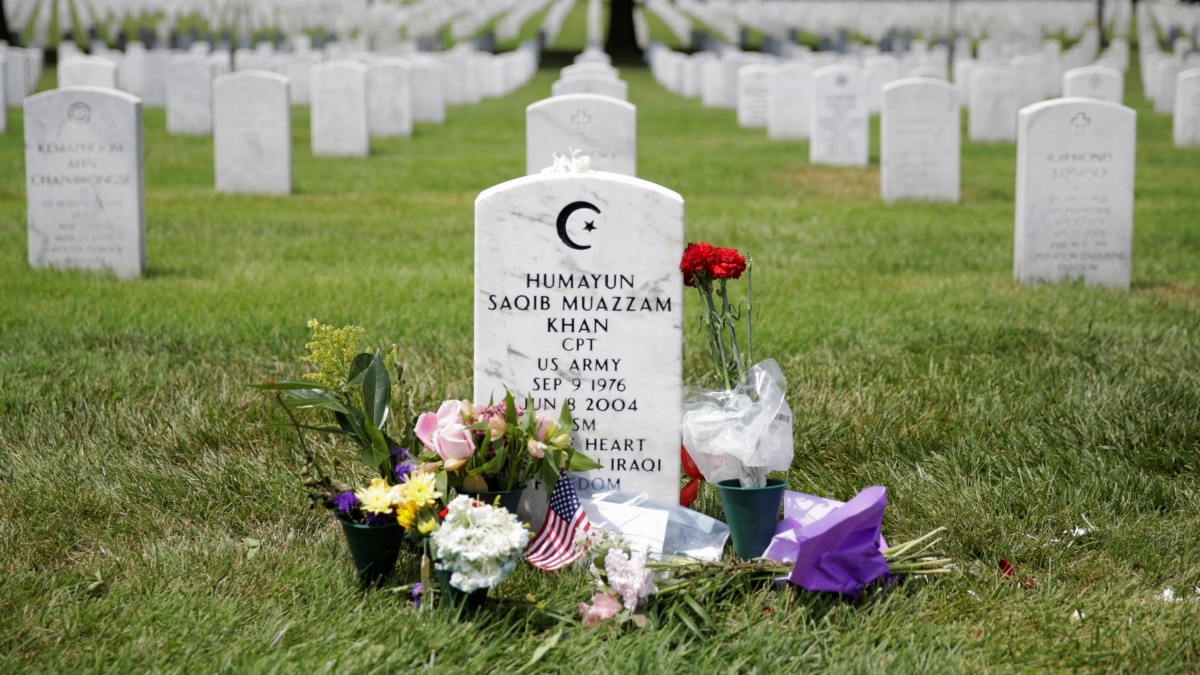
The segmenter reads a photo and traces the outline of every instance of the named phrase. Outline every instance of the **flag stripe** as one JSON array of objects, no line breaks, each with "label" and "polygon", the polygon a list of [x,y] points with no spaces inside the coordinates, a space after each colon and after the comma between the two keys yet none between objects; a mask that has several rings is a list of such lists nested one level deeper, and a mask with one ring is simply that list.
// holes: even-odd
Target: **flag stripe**
[{"label": "flag stripe", "polygon": [[525,557],[534,566],[547,571],[559,570],[575,560],[583,553],[574,546],[575,534],[581,527],[585,532],[590,530],[590,525],[569,477],[563,473],[552,491],[545,521],[535,538],[527,547]]}]

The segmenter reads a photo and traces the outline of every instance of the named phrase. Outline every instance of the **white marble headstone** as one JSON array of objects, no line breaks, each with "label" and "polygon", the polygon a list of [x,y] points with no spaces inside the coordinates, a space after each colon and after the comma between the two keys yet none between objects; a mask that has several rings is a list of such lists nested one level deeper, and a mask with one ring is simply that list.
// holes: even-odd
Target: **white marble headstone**
[{"label": "white marble headstone", "polygon": [[737,85],[736,113],[738,125],[743,128],[765,128],[767,124],[771,77],[774,70],[773,66],[762,64],[752,64],[741,67],[738,72]]},{"label": "white marble headstone", "polygon": [[526,109],[526,174],[535,174],[552,165],[555,155],[570,155],[574,149],[591,158],[591,167],[598,171],[607,171],[636,176],[636,141],[637,111],[634,105],[611,97],[592,94],[570,94],[550,98],[530,104]]},{"label": "white marble headstone", "polygon": [[1182,71],[1177,78],[1175,97],[1175,107],[1173,115],[1173,139],[1175,146],[1183,148],[1200,147],[1200,68]]},{"label": "white marble headstone", "polygon": [[311,80],[311,148],[314,156],[364,157],[369,156],[369,135],[367,81],[367,67],[359,62],[344,59],[320,63],[313,68]]},{"label": "white marble headstone", "polygon": [[5,53],[5,74],[4,78],[5,98],[8,105],[17,106],[33,89],[30,74],[30,57],[26,49],[9,47]]},{"label": "white marble headstone", "polygon": [[900,64],[897,58],[890,54],[880,54],[864,59],[863,66],[868,78],[868,104],[870,112],[875,113],[880,110],[882,88],[900,77]]},{"label": "white marble headstone", "polygon": [[793,139],[805,139],[809,137],[811,82],[812,72],[806,62],[790,61],[779,64],[772,72],[768,100],[767,132],[769,138],[778,140]]},{"label": "white marble headstone", "polygon": [[880,129],[881,137],[880,156],[882,197],[884,201],[913,200],[958,202],[960,189],[960,112],[957,89],[943,80],[928,78],[914,78],[895,81],[883,87]]},{"label": "white marble headstone", "polygon": [[1176,86],[1178,74],[1184,70],[1183,62],[1176,57],[1160,58],[1155,67],[1154,111],[1159,114],[1172,115],[1175,106]]},{"label": "white marble headstone", "polygon": [[1133,220],[1134,170],[1136,139],[1136,111],[1121,105],[1092,99],[1072,98],[1047,101],[1021,109],[1019,116],[1014,263],[1014,277],[1024,284],[1082,279],[1085,284],[1126,289],[1130,286]]},{"label": "white marble headstone", "polygon": [[211,61],[206,56],[180,56],[173,60],[169,66],[166,84],[166,102],[167,129],[170,134],[193,135],[207,135],[212,133],[212,83],[214,76],[214,68]]},{"label": "white marble headstone", "polygon": [[858,67],[847,65],[831,65],[819,69],[813,72],[810,131],[810,163],[844,166],[867,166],[869,157],[869,114],[867,104],[867,79]]},{"label": "white marble headstone", "polygon": [[89,56],[73,56],[60,61],[57,66],[58,80],[58,87],[62,88],[78,86],[93,86],[111,88],[116,88],[117,76],[117,63],[108,58]]},{"label": "white marble headstone", "polygon": [[123,279],[141,277],[146,265],[144,178],[141,103],[136,96],[110,88],[76,87],[47,91],[24,99],[29,263],[34,268],[50,267],[108,271]]},{"label": "white marble headstone", "polygon": [[582,73],[559,79],[552,84],[552,96],[584,93],[608,96],[623,101],[628,100],[628,85],[623,80],[607,75],[592,73]]},{"label": "white marble headstone", "polygon": [[406,60],[393,58],[380,59],[368,66],[367,81],[370,134],[375,137],[410,137],[413,129],[412,67]]},{"label": "white marble headstone", "polygon": [[1015,142],[1017,134],[1017,114],[1020,109],[1017,72],[1006,66],[980,66],[971,73],[970,96],[968,118],[968,138],[973,141],[994,142]]},{"label": "white marble headstone", "polygon": [[[506,387],[520,400],[532,395],[535,407],[554,415],[566,405],[573,406],[575,447],[603,467],[576,477],[581,492],[615,489],[672,497],[678,493],[682,366],[683,286],[678,264],[684,247],[684,203],[679,194],[644,180],[607,172],[537,174],[502,183],[481,193],[476,201],[475,234],[474,401],[501,400]],[[533,515],[544,511],[545,486],[537,485],[524,496],[522,509]]]},{"label": "white marble headstone", "polygon": [[1121,72],[1113,68],[1102,66],[1087,66],[1068,70],[1063,75],[1063,83],[1062,88],[1064,97],[1079,97],[1110,101],[1119,104],[1123,102],[1123,76]]},{"label": "white marble headstone", "polygon": [[445,66],[431,59],[419,59],[414,62],[412,75],[413,91],[413,121],[440,124],[445,122],[447,101],[444,92],[444,76]]},{"label": "white marble headstone", "polygon": [[292,173],[291,164],[291,128],[288,77],[258,70],[219,76],[212,85],[215,168],[216,189],[221,192],[287,194],[291,192]]},{"label": "white marble headstone", "polygon": [[314,52],[306,51],[292,54],[287,66],[288,70],[287,75],[290,81],[290,100],[293,105],[309,105],[311,101],[311,72],[313,67],[320,62],[320,55]]}]

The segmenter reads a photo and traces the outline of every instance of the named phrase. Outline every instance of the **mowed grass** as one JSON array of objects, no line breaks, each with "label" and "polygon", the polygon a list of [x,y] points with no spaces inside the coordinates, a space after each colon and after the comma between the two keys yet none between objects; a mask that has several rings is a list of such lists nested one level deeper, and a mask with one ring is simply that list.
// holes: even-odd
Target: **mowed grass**
[{"label": "mowed grass", "polygon": [[[397,344],[408,366],[406,389],[422,407],[471,393],[473,201],[479,191],[523,173],[524,106],[549,94],[551,71],[505,99],[451,109],[444,126],[419,125],[410,139],[374,140],[369,160],[313,158],[306,109],[293,109],[294,195],[280,198],[215,194],[211,139],[168,136],[162,109],[144,111],[148,274],[127,283],[87,273],[28,268],[21,111],[9,108],[9,132],[0,138],[0,611],[0,671],[390,672],[410,667],[465,672],[530,672],[1077,671],[1191,672],[1200,664],[1200,351],[1200,151],[1172,148],[1169,118],[1154,115],[1141,95],[1134,62],[1126,101],[1139,110],[1133,289],[1119,292],[1075,285],[1020,287],[1011,280],[1015,147],[963,143],[962,204],[881,203],[876,122],[870,168],[810,167],[805,142],[768,142],[763,132],[737,129],[733,111],[707,109],[663,91],[645,70],[622,69],[638,107],[639,175],[678,191],[687,202],[688,239],[738,247],[755,258],[757,355],[781,362],[795,416],[796,457],[788,476],[790,488],[844,499],[872,483],[890,488],[885,533],[897,542],[946,524],[946,552],[958,561],[958,574],[880,588],[853,600],[768,588],[726,602],[706,638],[669,619],[650,630],[585,630],[569,618],[592,591],[582,570],[546,575],[521,567],[470,621],[414,610],[406,592],[359,590],[342,534],[329,514],[309,512],[298,478],[302,455],[280,412],[246,384],[298,372],[309,319],[364,325],[373,344]],[[684,377],[706,382],[707,364],[690,294]],[[347,447],[325,444],[346,479],[365,476]],[[406,554],[393,584],[416,581],[417,560]],[[698,508],[720,517],[719,499],[706,487]],[[999,572],[1001,558],[1016,568],[1010,579]],[[1160,600],[1168,586],[1182,602]]]}]

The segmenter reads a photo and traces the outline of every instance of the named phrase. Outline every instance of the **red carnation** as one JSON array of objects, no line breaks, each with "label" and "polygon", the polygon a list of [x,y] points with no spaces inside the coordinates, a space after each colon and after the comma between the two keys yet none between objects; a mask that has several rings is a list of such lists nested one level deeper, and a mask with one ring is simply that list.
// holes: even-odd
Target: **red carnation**
[{"label": "red carnation", "polygon": [[709,268],[714,279],[728,278],[733,279],[738,279],[747,267],[744,257],[735,249],[729,248],[719,248],[714,250],[710,260]]},{"label": "red carnation", "polygon": [[694,275],[699,274],[703,275],[710,272],[710,262],[716,249],[706,242],[689,243],[681,259],[680,268],[684,278],[684,285],[689,286],[695,286]]}]

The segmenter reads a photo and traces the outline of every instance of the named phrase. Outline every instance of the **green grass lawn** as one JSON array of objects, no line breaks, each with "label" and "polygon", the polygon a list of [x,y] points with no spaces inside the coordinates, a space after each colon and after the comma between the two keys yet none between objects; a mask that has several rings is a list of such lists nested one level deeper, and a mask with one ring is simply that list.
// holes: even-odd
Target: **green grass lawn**
[{"label": "green grass lawn", "polygon": [[[465,672],[534,672],[1077,671],[1192,672],[1200,669],[1200,601],[1163,603],[1164,588],[1191,600],[1200,581],[1200,152],[1171,147],[1169,118],[1154,115],[1141,94],[1134,63],[1127,101],[1139,110],[1133,288],[1125,293],[1069,285],[1020,288],[1012,279],[1015,147],[962,142],[962,204],[881,203],[876,122],[870,168],[810,167],[805,142],[768,142],[763,132],[737,129],[733,111],[711,110],[663,91],[645,70],[622,69],[637,108],[640,176],[678,191],[687,202],[688,239],[738,247],[755,257],[758,355],[776,357],[788,378],[796,445],[790,488],[844,499],[872,483],[890,488],[884,533],[898,542],[944,524],[957,575],[899,584],[847,600],[780,589],[752,590],[724,605],[704,640],[669,618],[649,630],[584,630],[572,616],[591,592],[585,571],[546,575],[521,567],[470,622],[414,609],[405,592],[359,591],[343,536],[330,514],[309,512],[297,477],[302,455],[281,414],[248,383],[298,372],[309,319],[365,325],[372,344],[397,344],[410,369],[406,388],[421,407],[471,393],[473,199],[481,190],[523,173],[524,106],[550,94],[550,71],[505,99],[450,109],[445,126],[419,125],[411,139],[375,140],[370,159],[316,159],[310,153],[307,109],[293,110],[295,195],[283,198],[215,194],[211,139],[168,136],[162,109],[144,111],[148,274],[130,283],[81,272],[33,270],[27,266],[22,116],[14,107],[0,149],[0,611],[0,671],[390,672],[413,667]],[[703,381],[708,366],[690,294],[684,378]],[[364,476],[348,447],[327,445],[346,479]],[[417,560],[406,554],[394,582],[415,581]],[[720,517],[719,499],[707,487],[697,507]],[[1012,561],[1015,577],[1000,575],[999,560]]]}]

